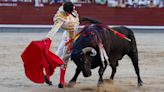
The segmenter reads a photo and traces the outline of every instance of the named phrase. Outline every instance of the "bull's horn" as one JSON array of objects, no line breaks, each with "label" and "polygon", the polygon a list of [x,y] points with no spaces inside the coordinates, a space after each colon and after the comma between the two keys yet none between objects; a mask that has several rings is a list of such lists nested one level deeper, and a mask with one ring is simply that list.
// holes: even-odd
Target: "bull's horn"
[{"label": "bull's horn", "polygon": [[96,56],[97,52],[93,47],[85,47],[87,48],[83,48],[82,51],[85,55],[87,52],[91,52],[90,56],[91,55],[92,56]]}]

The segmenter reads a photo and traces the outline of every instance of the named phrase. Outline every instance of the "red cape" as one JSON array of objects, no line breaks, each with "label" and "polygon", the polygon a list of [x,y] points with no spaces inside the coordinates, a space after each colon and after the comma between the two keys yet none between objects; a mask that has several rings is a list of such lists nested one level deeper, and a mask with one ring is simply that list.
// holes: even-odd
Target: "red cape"
[{"label": "red cape", "polygon": [[[54,73],[54,69],[58,66],[62,64],[64,64],[64,62],[56,55],[49,50],[51,43],[51,41],[48,37],[47,39],[39,41],[32,41],[26,48],[22,54],[21,57],[23,61],[24,65],[25,73],[28,78],[32,81],[36,83],[44,83],[44,75],[48,75],[50,76]],[[43,71],[45,68],[46,74],[43,73]]]}]

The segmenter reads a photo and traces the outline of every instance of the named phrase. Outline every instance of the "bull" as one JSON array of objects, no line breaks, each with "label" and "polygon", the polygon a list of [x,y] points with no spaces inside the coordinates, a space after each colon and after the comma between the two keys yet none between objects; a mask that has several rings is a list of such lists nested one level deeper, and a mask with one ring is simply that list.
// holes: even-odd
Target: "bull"
[{"label": "bull", "polygon": [[[118,62],[120,60],[124,57],[122,56],[128,55],[130,58],[134,67],[135,71],[137,76],[138,86],[142,86],[143,83],[140,76],[140,71],[138,61],[138,55],[137,46],[134,34],[131,29],[121,26],[123,27],[114,27],[111,29],[106,26],[101,25],[103,24],[96,23],[92,20],[88,20],[92,23],[90,25],[86,26],[80,36],[75,42],[73,46],[73,49],[71,54],[71,58],[77,66],[75,73],[73,77],[70,81],[69,84],[73,86],[74,85],[76,84],[76,81],[80,73],[82,72],[84,77],[88,77],[91,76],[91,69],[93,69],[97,67],[99,67],[98,74],[99,72],[99,76],[98,85],[103,83],[103,75],[106,68],[109,64],[111,66],[112,72],[110,77],[113,81],[114,77],[114,76],[117,70]],[[112,30],[115,30],[120,33],[124,35],[132,41],[128,41],[126,40],[121,38],[115,34]],[[101,45],[105,51],[105,55],[104,56],[105,58],[103,63],[102,61],[101,48]]]}]

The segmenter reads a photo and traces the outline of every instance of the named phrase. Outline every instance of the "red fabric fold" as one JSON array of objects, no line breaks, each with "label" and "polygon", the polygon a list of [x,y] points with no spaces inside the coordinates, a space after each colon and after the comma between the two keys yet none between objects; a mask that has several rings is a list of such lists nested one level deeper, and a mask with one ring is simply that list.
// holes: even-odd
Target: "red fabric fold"
[{"label": "red fabric fold", "polygon": [[[25,72],[26,76],[32,81],[36,83],[44,83],[44,75],[48,75],[50,76],[54,73],[54,69],[58,66],[62,64],[64,64],[62,60],[56,55],[49,50],[51,44],[51,40],[48,38],[40,41],[32,41],[26,48],[21,55],[22,60],[23,60]],[[46,74],[44,74],[43,70],[44,70],[45,67]]]}]

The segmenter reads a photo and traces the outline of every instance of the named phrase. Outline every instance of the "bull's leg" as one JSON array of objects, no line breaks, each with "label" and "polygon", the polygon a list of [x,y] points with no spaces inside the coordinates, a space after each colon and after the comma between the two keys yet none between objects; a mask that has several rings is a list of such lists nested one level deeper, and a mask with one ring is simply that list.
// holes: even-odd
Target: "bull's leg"
[{"label": "bull's leg", "polygon": [[104,68],[102,64],[102,66],[100,66],[98,73],[99,71],[99,77],[98,86],[102,84],[103,82],[103,75],[105,70],[107,66],[107,65],[106,63]]},{"label": "bull's leg", "polygon": [[81,71],[81,69],[77,67],[75,74],[71,80],[69,82],[69,86],[72,87],[76,84],[76,81]]},{"label": "bull's leg", "polygon": [[135,63],[134,61],[133,65],[135,69],[136,75],[137,73],[138,81],[138,86],[142,86],[143,85],[143,81],[141,79],[139,71],[138,63]]},{"label": "bull's leg", "polygon": [[139,68],[138,61],[138,54],[137,54],[133,52],[134,53],[130,53],[129,56],[131,58],[133,65],[135,69],[135,71],[137,75],[138,79],[138,86],[142,86],[143,85],[143,81],[141,80]]},{"label": "bull's leg", "polygon": [[119,61],[115,61],[111,64],[110,65],[112,69],[112,72],[110,78],[111,79],[113,80],[116,72],[117,70],[117,68],[118,64],[117,65],[114,63],[119,63],[117,62]]}]

